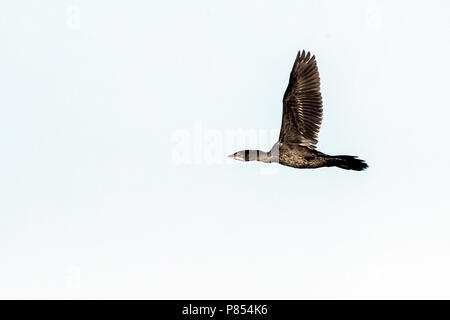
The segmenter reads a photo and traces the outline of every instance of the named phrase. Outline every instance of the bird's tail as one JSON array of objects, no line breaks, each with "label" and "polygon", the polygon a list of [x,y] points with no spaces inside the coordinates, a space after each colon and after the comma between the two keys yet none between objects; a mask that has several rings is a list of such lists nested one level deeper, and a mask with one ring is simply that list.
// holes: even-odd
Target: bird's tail
[{"label": "bird's tail", "polygon": [[360,171],[364,170],[369,167],[368,166],[364,160],[358,159],[358,158],[354,156],[343,155],[340,155],[336,156],[330,156],[327,160],[327,165],[330,166],[335,166],[343,169]]}]

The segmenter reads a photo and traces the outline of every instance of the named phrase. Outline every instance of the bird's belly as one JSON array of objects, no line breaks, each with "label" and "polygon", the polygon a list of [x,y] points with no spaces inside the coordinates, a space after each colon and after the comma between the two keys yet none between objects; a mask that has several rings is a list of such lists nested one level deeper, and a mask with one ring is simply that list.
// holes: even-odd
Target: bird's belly
[{"label": "bird's belly", "polygon": [[280,164],[292,167],[299,168],[317,168],[323,166],[323,161],[324,160],[319,157],[299,156],[295,154],[291,154],[290,153],[286,154],[281,154],[279,158],[279,162]]}]

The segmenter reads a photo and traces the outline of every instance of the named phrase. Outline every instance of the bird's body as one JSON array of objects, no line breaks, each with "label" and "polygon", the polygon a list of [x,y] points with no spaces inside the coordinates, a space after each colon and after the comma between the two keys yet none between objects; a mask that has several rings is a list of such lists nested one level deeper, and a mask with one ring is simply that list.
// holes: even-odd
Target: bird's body
[{"label": "bird's body", "polygon": [[296,143],[279,143],[280,144],[275,148],[279,148],[278,162],[284,165],[297,168],[316,168],[326,166],[327,156],[315,150],[304,147]]},{"label": "bird's body", "polygon": [[229,156],[237,160],[248,161],[277,162],[284,165],[296,168],[309,168],[330,167],[334,166],[345,169],[361,171],[367,168],[367,163],[353,156],[330,156],[315,150],[315,146],[322,119],[322,99],[320,91],[320,80],[315,58],[304,52],[298,53],[290,76],[289,83],[283,98],[283,116],[279,140],[275,144],[269,152],[265,152],[257,150],[245,150],[237,152]]}]

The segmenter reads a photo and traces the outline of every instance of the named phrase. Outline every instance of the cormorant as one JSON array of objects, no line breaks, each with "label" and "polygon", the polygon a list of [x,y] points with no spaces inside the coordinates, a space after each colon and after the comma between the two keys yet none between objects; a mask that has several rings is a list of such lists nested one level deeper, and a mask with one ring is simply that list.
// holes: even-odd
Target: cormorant
[{"label": "cormorant", "polygon": [[331,156],[320,152],[315,149],[322,119],[322,99],[320,91],[320,80],[315,58],[304,51],[298,53],[291,72],[288,86],[283,97],[283,112],[281,128],[279,139],[269,152],[265,152],[258,150],[247,150],[239,151],[229,156],[237,160],[246,161],[278,162],[283,165],[298,168],[314,168],[335,166],[344,169],[361,171],[368,167],[366,163],[354,156],[343,155]]}]

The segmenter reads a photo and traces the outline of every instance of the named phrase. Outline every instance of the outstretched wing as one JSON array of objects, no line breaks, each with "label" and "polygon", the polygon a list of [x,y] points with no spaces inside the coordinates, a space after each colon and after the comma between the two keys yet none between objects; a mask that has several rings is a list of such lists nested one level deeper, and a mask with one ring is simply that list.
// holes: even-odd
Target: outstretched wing
[{"label": "outstretched wing", "polygon": [[299,51],[290,75],[289,83],[283,98],[283,114],[282,123],[279,141],[287,143],[298,143],[303,146],[314,149],[316,143],[322,120],[322,99],[320,91],[320,80],[318,70],[316,63],[315,56],[310,57],[310,53],[305,54],[305,50],[301,53]]}]

